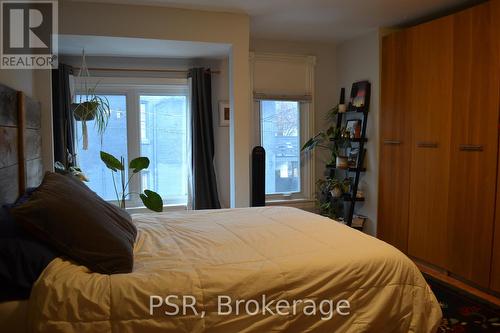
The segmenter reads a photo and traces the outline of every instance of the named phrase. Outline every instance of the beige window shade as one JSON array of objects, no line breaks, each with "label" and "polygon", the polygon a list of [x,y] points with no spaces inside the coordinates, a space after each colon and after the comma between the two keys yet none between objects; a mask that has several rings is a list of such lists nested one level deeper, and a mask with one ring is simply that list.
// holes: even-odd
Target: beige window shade
[{"label": "beige window shade", "polygon": [[294,100],[307,101],[312,101],[315,57],[311,56],[256,53],[251,55],[254,99]]},{"label": "beige window shade", "polygon": [[312,96],[310,95],[286,95],[268,94],[264,93],[254,92],[253,96],[254,100],[266,100],[287,101],[292,101],[307,102],[311,102],[312,100]]}]

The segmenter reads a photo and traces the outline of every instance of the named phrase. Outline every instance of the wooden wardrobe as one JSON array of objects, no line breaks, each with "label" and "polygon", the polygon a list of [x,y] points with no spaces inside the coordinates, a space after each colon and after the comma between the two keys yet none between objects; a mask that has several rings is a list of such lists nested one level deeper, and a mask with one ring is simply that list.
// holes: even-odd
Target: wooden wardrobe
[{"label": "wooden wardrobe", "polygon": [[383,37],[382,50],[380,131],[381,136],[378,222],[378,237],[392,244],[411,257],[447,272],[478,287],[500,291],[500,196],[496,196],[500,186],[498,163],[499,147],[500,76],[500,0],[494,0],[457,13]]}]

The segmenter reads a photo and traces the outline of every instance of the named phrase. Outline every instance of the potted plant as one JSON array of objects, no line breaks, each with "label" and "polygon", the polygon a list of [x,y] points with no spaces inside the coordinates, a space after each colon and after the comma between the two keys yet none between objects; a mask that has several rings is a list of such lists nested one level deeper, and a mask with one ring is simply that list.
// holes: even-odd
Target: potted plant
[{"label": "potted plant", "polygon": [[[128,186],[132,178],[140,172],[148,168],[150,163],[149,159],[146,157],[139,157],[131,160],[128,166],[129,170],[129,176],[126,180],[125,167],[125,159],[122,157],[119,159],[108,153],[101,151],[100,154],[101,159],[107,168],[111,170],[114,187],[116,195],[120,208],[126,209],[126,199],[133,193],[128,191]],[[138,194],[145,207],[156,212],[162,212],[163,208],[163,200],[159,194],[153,191],[147,189],[142,193],[135,193]],[[115,177],[115,173],[118,173],[120,183],[117,188],[117,183]]]},{"label": "potted plant", "polygon": [[310,151],[318,147],[319,148],[330,150],[331,154],[331,159],[329,163],[339,168],[348,168],[348,162],[347,151],[350,146],[349,133],[345,127],[338,128],[331,126],[324,132],[320,132],[306,142],[301,149],[302,152],[306,151]]},{"label": "potted plant", "polygon": [[349,191],[351,183],[351,179],[346,177],[345,179],[341,181],[333,177],[328,177],[325,179],[319,179],[316,183],[318,190],[317,195],[316,193],[317,205],[321,215],[329,217],[333,219],[337,218],[342,207],[342,202],[338,200],[340,198]]},{"label": "potted plant", "polygon": [[82,148],[86,151],[88,148],[88,131],[86,122],[94,120],[95,122],[95,127],[99,135],[102,137],[107,127],[109,119],[111,113],[109,103],[106,97],[100,96],[96,94],[97,84],[94,88],[85,89],[85,94],[81,95],[80,96],[78,103],[72,103],[71,107],[74,119],[82,123],[82,131],[83,141]]},{"label": "potted plant", "polygon": [[335,165],[337,168],[346,169],[349,167],[348,162],[348,149],[351,147],[350,142],[350,134],[347,128],[341,128],[339,132],[336,135],[333,140],[334,150],[333,154],[335,157]]}]

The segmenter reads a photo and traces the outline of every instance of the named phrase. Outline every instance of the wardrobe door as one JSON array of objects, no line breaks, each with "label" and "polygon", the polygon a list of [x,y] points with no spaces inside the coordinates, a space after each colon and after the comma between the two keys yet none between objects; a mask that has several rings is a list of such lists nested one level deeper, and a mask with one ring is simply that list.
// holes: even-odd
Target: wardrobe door
[{"label": "wardrobe door", "polygon": [[377,228],[377,237],[391,244],[406,253],[408,237],[408,219],[411,137],[409,105],[409,93],[411,89],[409,66],[410,55],[409,50],[410,40],[407,31],[402,31],[384,37],[382,44],[381,102],[380,123],[380,138],[379,191]]},{"label": "wardrobe door", "polygon": [[[500,192],[500,167],[498,167],[497,174],[497,187],[496,206],[495,221],[493,242],[492,261],[491,269],[490,288],[497,292],[500,292]],[[496,62],[496,66],[492,71],[492,75],[496,77],[498,83],[500,80],[500,38],[498,37],[500,34],[500,0],[494,0],[490,2],[493,19],[491,20],[492,24],[492,28],[494,32],[492,36],[494,43],[494,51]],[[500,102],[497,109],[500,111]],[[500,148],[498,153],[500,157]]]},{"label": "wardrobe door", "polygon": [[499,84],[497,61],[497,55],[494,51],[494,37],[499,38],[498,31],[494,32],[490,3],[485,3],[454,15],[453,80],[452,104],[453,108],[451,141],[448,221],[449,271],[484,287],[488,287],[491,258],[495,202],[497,167]]},{"label": "wardrobe door", "polygon": [[411,78],[411,113],[413,122],[410,191],[408,251],[409,255],[442,268],[447,268],[447,221],[449,170],[451,108],[453,39],[453,17],[446,17],[410,29],[411,39],[412,69]]}]

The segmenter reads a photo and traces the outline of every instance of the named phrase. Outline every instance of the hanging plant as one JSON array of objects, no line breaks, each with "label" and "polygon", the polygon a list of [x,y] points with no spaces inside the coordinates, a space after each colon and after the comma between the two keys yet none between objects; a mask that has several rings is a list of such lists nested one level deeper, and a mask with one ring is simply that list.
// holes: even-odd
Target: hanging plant
[{"label": "hanging plant", "polygon": [[85,53],[83,50],[82,57],[82,63],[78,77],[81,78],[81,92],[80,97],[77,103],[71,103],[71,110],[75,120],[81,122],[83,142],[82,146],[83,150],[88,150],[88,136],[87,121],[94,121],[94,125],[100,137],[102,138],[107,127],[111,112],[109,102],[106,97],[100,96],[96,94],[97,84],[89,89],[87,80],[91,77],[86,64]]}]

